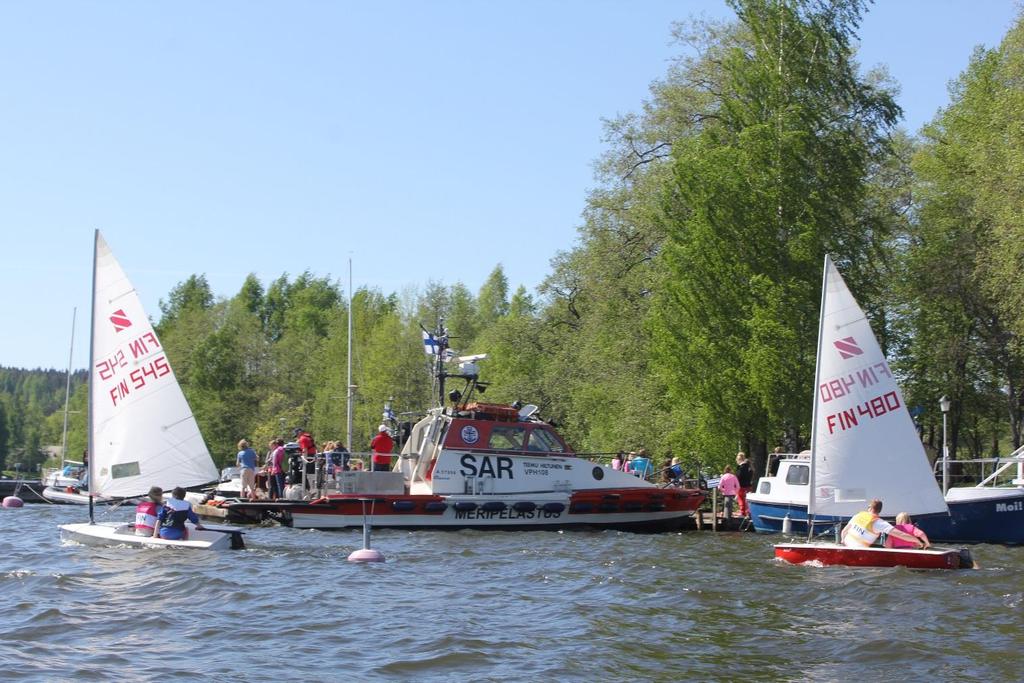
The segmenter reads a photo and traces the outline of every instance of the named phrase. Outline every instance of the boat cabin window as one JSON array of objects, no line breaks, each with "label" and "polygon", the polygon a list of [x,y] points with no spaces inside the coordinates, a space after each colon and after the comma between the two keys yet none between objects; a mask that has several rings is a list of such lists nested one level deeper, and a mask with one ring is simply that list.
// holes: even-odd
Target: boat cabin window
[{"label": "boat cabin window", "polygon": [[763,480],[760,483],[760,487],[758,492],[761,494],[771,494],[771,482]]},{"label": "boat cabin window", "polygon": [[809,482],[809,465],[790,465],[786,477],[786,484],[803,485],[807,485]]},{"label": "boat cabin window", "polygon": [[555,452],[559,453],[564,452],[564,448],[555,435],[543,428],[533,428],[529,438],[527,450],[533,452]]},{"label": "boat cabin window", "polygon": [[526,429],[523,427],[493,427],[491,431],[488,445],[488,449],[522,451],[523,447]]}]

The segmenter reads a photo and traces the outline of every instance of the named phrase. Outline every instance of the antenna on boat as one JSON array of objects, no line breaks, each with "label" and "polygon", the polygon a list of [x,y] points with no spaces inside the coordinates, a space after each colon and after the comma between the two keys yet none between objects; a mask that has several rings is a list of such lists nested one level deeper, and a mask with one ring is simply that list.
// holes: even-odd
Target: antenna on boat
[{"label": "antenna on boat", "polygon": [[444,318],[439,316],[437,326],[434,332],[430,332],[420,323],[423,336],[424,348],[427,354],[433,356],[435,378],[438,383],[438,396],[440,407],[444,408],[446,402],[445,389],[445,382],[447,375],[443,369],[449,353],[449,340],[448,331],[444,325]]}]

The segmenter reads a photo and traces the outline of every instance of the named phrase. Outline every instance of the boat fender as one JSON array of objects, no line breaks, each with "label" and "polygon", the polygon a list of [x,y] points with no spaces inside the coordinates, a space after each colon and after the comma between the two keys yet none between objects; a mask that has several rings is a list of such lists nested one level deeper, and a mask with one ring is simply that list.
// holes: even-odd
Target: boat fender
[{"label": "boat fender", "polygon": [[537,506],[535,503],[528,501],[520,501],[513,504],[513,509],[517,512],[521,512],[526,513],[531,512],[535,510]]},{"label": "boat fender", "polygon": [[790,515],[787,513],[782,521],[781,533],[789,535],[792,534],[792,521]]},{"label": "boat fender", "polygon": [[648,506],[649,511],[656,512],[665,510],[665,505],[659,502],[655,502]]},{"label": "boat fender", "polygon": [[455,510],[461,512],[467,512],[472,511],[477,509],[477,503],[465,501],[455,502],[454,506]]},{"label": "boat fender", "polygon": [[14,509],[23,507],[23,501],[21,498],[12,495],[4,498],[2,502],[2,507],[6,509]]},{"label": "boat fender", "polygon": [[565,509],[565,504],[558,502],[549,502],[544,504],[542,509],[546,512],[557,513],[562,513]]},{"label": "boat fender", "polygon": [[638,501],[627,501],[622,504],[622,510],[625,512],[637,512],[641,510],[644,505]]},{"label": "boat fender", "polygon": [[483,511],[492,512],[498,512],[503,511],[507,508],[507,504],[503,502],[499,501],[491,501],[484,503],[481,507]]},{"label": "boat fender", "polygon": [[392,507],[395,511],[400,512],[410,512],[416,509],[416,502],[409,500],[397,500],[392,503]]},{"label": "boat fender", "polygon": [[618,505],[613,502],[606,502],[599,505],[599,511],[603,513],[609,513],[617,511]]},{"label": "boat fender", "polygon": [[572,506],[570,511],[577,514],[588,513],[592,512],[594,508],[593,504],[589,502],[578,502]]},{"label": "boat fender", "polygon": [[426,512],[442,512],[447,509],[447,503],[443,501],[430,501],[426,503],[425,508],[424,508]]}]

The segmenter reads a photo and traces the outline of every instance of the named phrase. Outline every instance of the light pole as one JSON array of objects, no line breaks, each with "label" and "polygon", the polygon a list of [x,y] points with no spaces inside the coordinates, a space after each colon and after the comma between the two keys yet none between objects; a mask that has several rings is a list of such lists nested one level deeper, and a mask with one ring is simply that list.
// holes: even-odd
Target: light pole
[{"label": "light pole", "polygon": [[942,484],[943,495],[945,496],[948,491],[949,483],[948,449],[947,428],[947,416],[951,406],[951,401],[947,396],[943,395],[939,402],[943,417],[943,444],[942,467],[943,471]]}]

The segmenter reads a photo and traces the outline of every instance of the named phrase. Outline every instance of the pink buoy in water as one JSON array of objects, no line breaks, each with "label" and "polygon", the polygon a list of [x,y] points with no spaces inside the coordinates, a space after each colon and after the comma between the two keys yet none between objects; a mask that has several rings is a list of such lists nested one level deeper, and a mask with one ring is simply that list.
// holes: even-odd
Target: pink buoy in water
[{"label": "pink buoy in water", "polygon": [[2,503],[2,507],[8,509],[19,508],[23,507],[23,500],[16,496],[8,496],[3,499]]},{"label": "pink buoy in water", "polygon": [[382,562],[386,561],[383,554],[377,550],[370,547],[371,524],[367,515],[366,505],[367,501],[371,503],[371,509],[370,513],[372,516],[372,506],[375,501],[374,499],[359,499],[362,505],[363,521],[363,548],[354,551],[347,557],[348,561],[359,563]]},{"label": "pink buoy in water", "polygon": [[348,557],[348,561],[360,563],[375,562],[384,562],[385,558],[381,552],[375,549],[369,548],[364,548],[353,551]]}]

